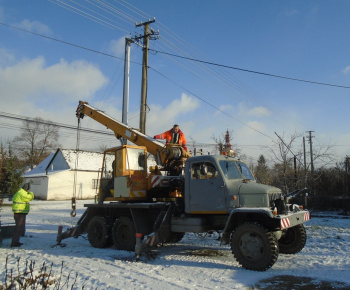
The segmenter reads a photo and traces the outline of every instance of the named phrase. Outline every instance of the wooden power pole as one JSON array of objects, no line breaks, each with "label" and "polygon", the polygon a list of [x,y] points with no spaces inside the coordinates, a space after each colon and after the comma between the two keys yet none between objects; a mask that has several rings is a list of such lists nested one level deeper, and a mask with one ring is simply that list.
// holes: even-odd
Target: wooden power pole
[{"label": "wooden power pole", "polygon": [[148,66],[148,61],[149,39],[156,39],[158,35],[153,29],[150,29],[150,24],[155,22],[155,17],[153,20],[149,20],[146,22],[141,22],[135,25],[137,27],[144,26],[144,34],[138,37],[135,37],[134,40],[138,40],[142,39],[143,43],[143,52],[142,71],[141,94],[140,119],[140,131],[145,134],[146,128],[146,120],[147,98],[147,88]]},{"label": "wooden power pole", "polygon": [[313,131],[307,131],[309,132],[309,136],[310,150],[310,154],[311,170],[312,177],[314,173],[314,167],[313,156],[312,139],[313,135],[312,137],[312,132],[315,132]]}]

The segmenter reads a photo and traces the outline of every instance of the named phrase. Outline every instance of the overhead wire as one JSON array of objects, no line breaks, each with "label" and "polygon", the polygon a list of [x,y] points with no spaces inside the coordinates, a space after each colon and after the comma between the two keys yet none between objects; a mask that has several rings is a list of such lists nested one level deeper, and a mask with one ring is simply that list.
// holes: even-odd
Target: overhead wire
[{"label": "overhead wire", "polygon": [[218,108],[204,99],[198,96],[192,92],[182,86],[174,81],[170,79],[163,74],[156,70],[150,67],[150,69],[151,69],[174,84],[186,91],[197,98],[198,99],[217,110],[218,111],[229,117],[239,123],[265,136],[272,140],[274,139],[270,136],[252,127],[236,118],[235,118],[219,108]]},{"label": "overhead wire", "polygon": [[[168,80],[190,93],[194,96],[195,96],[199,99],[212,107],[217,109],[217,110],[225,115],[230,116],[230,115],[216,107],[207,101],[202,98],[201,98],[178,84],[174,81],[171,80],[163,74],[158,71],[154,69],[153,70],[164,77]],[[232,118],[238,122],[247,126],[255,131],[260,133],[268,137],[269,136],[262,132],[261,132],[254,128],[244,123],[239,120],[234,118],[231,115],[231,119]],[[85,49],[87,48],[85,48],[78,45],[73,44],[66,42],[64,42],[64,43],[68,44]],[[118,58],[114,56],[109,54],[103,53],[101,53],[101,54],[112,57],[116,58]],[[41,35],[37,33],[32,33],[39,36],[41,36]],[[12,26],[6,25],[12,28],[17,28]],[[19,30],[25,31],[27,31],[23,29],[21,29]],[[63,42],[59,40],[56,39],[56,41]],[[55,40],[55,39],[50,37],[50,39],[51,39]],[[93,51],[90,49],[86,49],[90,51]],[[152,67],[148,67],[151,69],[152,69]],[[268,138],[272,139],[271,137]]]},{"label": "overhead wire", "polygon": [[350,89],[350,86],[346,86],[342,85],[327,83],[314,81],[295,78],[279,75],[268,73],[261,72],[253,70],[250,70],[232,66],[221,64],[216,63],[187,57],[173,54],[166,52],[156,51],[154,52],[165,54],[176,57],[202,63],[206,64],[225,68],[242,71],[272,77],[290,80],[295,81],[308,83],[326,86],[330,86],[334,87]]},{"label": "overhead wire", "polygon": [[[285,114],[282,113],[282,110],[275,109],[270,106],[265,102],[258,98],[254,96],[255,92],[251,89],[246,87],[242,82],[240,82],[231,76],[227,77],[225,72],[218,72],[209,68],[198,67],[210,76],[214,76],[217,80],[221,81],[238,92],[251,98],[255,101],[253,105],[246,102],[246,99],[241,98],[237,95],[230,92],[225,91],[222,86],[219,82],[215,81],[213,77],[207,77],[194,70],[187,64],[182,63],[168,56],[165,56],[171,61],[177,64],[194,75],[203,80],[208,84],[209,83],[219,91],[220,91],[226,95],[229,94],[231,98],[240,99],[245,102],[248,107],[255,108],[260,104],[271,112],[275,112],[270,117],[278,122],[281,120],[276,117],[279,117],[285,119]],[[296,122],[286,121],[294,127],[300,127],[304,132],[304,126]]]},{"label": "overhead wire", "polygon": [[[102,1],[90,1],[86,0],[86,2],[90,3],[94,6],[97,7],[106,12],[129,24],[129,21],[132,21],[132,19],[128,17],[126,17],[124,13],[122,13],[116,9],[111,9],[111,7],[107,4],[109,3],[105,3]],[[97,3],[103,6],[104,6],[104,8],[100,8],[102,7],[98,5],[93,3],[93,2]],[[108,8],[110,9],[105,9]],[[124,19],[125,18],[127,19]]]},{"label": "overhead wire", "polygon": [[[275,110],[267,105],[266,102],[261,102],[262,101],[260,100],[255,98],[255,101],[260,101],[264,107],[265,107],[275,113],[275,114],[272,115],[272,118],[276,118],[274,116],[278,115],[285,120],[285,114],[282,114],[280,109]],[[254,97],[251,92],[243,91],[246,90],[246,87],[242,89],[242,83],[239,85],[238,86],[237,83],[234,85],[233,86],[234,88],[240,90],[245,94],[249,96],[254,98]],[[143,12],[139,9],[133,6],[134,10],[127,6],[128,5],[122,5],[125,7],[135,12],[135,8],[138,12],[136,13],[141,16],[149,17],[150,16]],[[220,76],[217,75],[218,78],[227,82],[227,80],[226,80],[219,75]],[[171,33],[170,33],[171,36],[177,34]],[[196,74],[192,69],[192,74],[193,72],[196,76]],[[172,45],[172,47],[176,47],[176,45]],[[301,126],[304,130],[304,126],[302,125]],[[118,1],[114,1],[116,2],[122,4]],[[123,1],[124,3],[128,4],[127,2]],[[297,124],[297,126],[300,126],[300,124]],[[165,28],[167,27],[165,26],[164,26]],[[167,31],[167,29],[164,30]],[[100,2],[102,1],[97,1]],[[254,90],[253,93],[254,95]],[[290,122],[292,121],[287,121]]]},{"label": "overhead wire", "polygon": [[[104,26],[113,29],[117,29],[127,33],[129,33],[129,31],[123,28],[110,23],[106,21],[88,13],[84,11],[73,6],[63,2],[63,1],[58,0],[52,1],[54,0],[49,0],[49,2],[66,9],[70,11],[86,18]],[[84,6],[83,7],[85,8],[89,10],[89,9]],[[77,5],[81,6],[83,5],[79,4]],[[116,22],[112,20],[110,20],[113,22]]]},{"label": "overhead wire", "polygon": [[[254,103],[260,103],[274,113],[272,116],[280,116],[280,118],[286,119],[282,109],[277,107],[276,109],[272,108],[277,106],[276,105],[272,105],[265,101],[262,101],[263,98],[257,94],[254,90],[250,89],[247,85],[243,84],[240,80],[234,77],[226,70],[220,70],[217,72],[209,67],[201,66],[200,69],[210,74],[214,71],[219,80],[225,80],[223,81],[236,90],[253,99]],[[164,29],[165,33],[171,37],[169,38],[179,39],[180,45],[172,44],[170,49],[176,48],[180,50],[180,55],[186,55],[193,58],[192,54],[196,54],[201,55],[202,53],[184,40],[173,31],[168,32],[168,28],[160,23],[160,24]],[[293,123],[298,127],[304,128],[305,127],[298,122],[292,121],[292,122],[288,121],[286,122]],[[223,88],[216,83],[215,82],[215,86],[221,90]],[[247,103],[248,106],[253,108],[254,106]],[[193,51],[193,53],[189,55],[188,51]],[[242,102],[247,100],[241,98]],[[160,37],[160,41],[164,40]],[[205,60],[208,57],[204,56]],[[187,47],[189,49],[184,49]],[[211,78],[208,79],[211,80]]]},{"label": "overhead wire", "polygon": [[110,3],[106,3],[106,1],[93,0],[96,2],[101,3],[106,7],[107,7],[114,12],[122,16],[127,20],[134,23],[136,22],[136,18],[127,13],[123,12],[122,12],[115,7],[111,4]]},{"label": "overhead wire", "polygon": [[[238,122],[267,137],[273,140],[273,138],[264,133],[233,117],[209,102],[190,91],[164,75],[157,70],[152,68],[153,67],[148,67],[153,70],[157,73],[165,78],[169,81],[175,84],[179,87],[180,87],[203,102],[214,108],[225,115],[228,116]],[[106,53],[102,53],[85,47],[56,39],[51,37],[49,37],[36,33],[30,32],[29,30],[29,34],[30,33],[57,41],[80,48],[95,52],[111,57],[119,59],[123,59],[112,55]],[[27,32],[27,30],[26,30],[1,23],[0,23],[6,26],[17,29]]]},{"label": "overhead wire", "polygon": [[[189,56],[177,55],[166,51],[162,51],[154,49],[149,50],[157,53],[161,53],[168,56],[180,58],[209,65],[216,65],[220,67],[226,68],[235,69],[248,72],[262,74],[267,76],[282,77],[276,75],[258,72],[229,66],[217,64],[216,63],[202,60],[199,60]],[[119,12],[114,6],[102,1],[95,0],[94,2],[101,5],[106,8],[101,8],[101,6],[98,6],[90,1],[85,1],[92,4],[96,7],[103,10],[108,13],[112,13],[108,11],[110,10],[115,12],[113,15],[116,13],[123,16],[118,18],[127,22],[123,17],[129,21],[135,20],[130,14],[124,13]],[[118,3],[140,16],[148,16],[143,11],[131,5],[125,1],[121,1],[125,4],[123,4],[119,1],[113,1]],[[91,9],[87,8],[87,7],[80,4],[75,1],[70,1],[80,6],[85,8],[83,9],[89,9],[89,11],[93,12],[98,15],[108,20],[112,20],[99,13],[97,13]],[[104,22],[99,17],[91,15],[85,12],[84,14],[89,16],[89,17],[93,16],[93,19],[90,18],[90,21],[94,19],[99,21],[97,23],[101,24]],[[81,12],[80,10],[59,0],[55,0],[58,2],[76,11]],[[201,100],[215,108],[218,109],[213,105],[206,101],[202,98],[198,98]],[[111,55],[106,54],[89,49],[87,49],[93,52],[100,53],[104,55],[111,56]],[[294,78],[284,77],[290,80],[295,80],[302,81]],[[324,84],[319,82],[310,82],[316,84]],[[335,86],[346,88],[350,88],[349,87],[334,85]],[[181,54],[184,54],[184,49],[180,50]],[[116,26],[115,28],[124,31],[121,28]],[[171,47],[176,47],[178,50],[178,44]],[[175,34],[169,33],[167,34],[172,36]],[[215,76],[219,78],[223,76],[217,75]],[[51,0],[50,0],[50,2],[58,4]],[[67,44],[69,44],[63,41],[59,41]],[[73,45],[82,48],[84,48],[77,45]],[[130,31],[124,30],[125,33]],[[195,75],[197,73],[192,70]],[[186,65],[182,66],[186,68]],[[267,104],[264,101],[263,104]],[[224,113],[221,109],[221,113]],[[191,92],[192,95],[196,96]],[[130,8],[130,6],[133,7],[134,8]],[[164,78],[164,76],[166,75],[162,74]],[[224,80],[224,78],[221,79]],[[37,33],[32,33],[35,34]],[[168,47],[169,49],[169,44]],[[118,58],[121,59],[123,58]],[[311,81],[306,81],[309,82]],[[185,90],[188,91],[190,90]]]}]

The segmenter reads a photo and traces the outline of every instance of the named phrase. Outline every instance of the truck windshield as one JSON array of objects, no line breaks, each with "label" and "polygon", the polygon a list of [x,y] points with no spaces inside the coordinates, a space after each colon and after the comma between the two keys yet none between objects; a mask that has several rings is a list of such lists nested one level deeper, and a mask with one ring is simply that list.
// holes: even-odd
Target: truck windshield
[{"label": "truck windshield", "polygon": [[246,164],[239,162],[237,162],[237,165],[240,171],[246,180],[247,179],[254,180],[254,178],[252,174]]},{"label": "truck windshield", "polygon": [[254,180],[254,178],[251,173],[247,166],[243,163],[239,162],[224,160],[220,160],[222,161],[219,161],[220,166],[225,176],[229,179],[243,179],[241,178],[247,179]]}]

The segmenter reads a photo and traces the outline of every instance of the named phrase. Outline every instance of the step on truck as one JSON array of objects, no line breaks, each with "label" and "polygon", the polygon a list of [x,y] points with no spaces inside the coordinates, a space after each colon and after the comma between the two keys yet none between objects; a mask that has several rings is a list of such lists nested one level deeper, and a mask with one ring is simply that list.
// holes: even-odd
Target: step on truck
[{"label": "step on truck", "polygon": [[[272,267],[277,260],[279,254],[296,254],[302,250],[306,242],[306,233],[303,223],[310,219],[310,212],[295,204],[289,204],[287,199],[278,188],[262,184],[256,182],[247,165],[229,154],[223,155],[212,155],[192,156],[181,147],[174,144],[164,144],[114,119],[84,102],[80,102],[77,111],[77,118],[88,116],[114,131],[117,138],[125,138],[136,145],[124,145],[106,150],[104,154],[97,203],[85,204],[86,209],[75,227],[64,230],[59,226],[57,238],[58,245],[65,238],[78,236],[85,233],[92,247],[101,248],[113,246],[118,250],[135,251],[137,259],[148,248],[167,243],[178,243],[186,233],[195,233],[218,232],[221,245],[230,245],[235,259],[244,268],[257,271],[264,271]],[[147,166],[148,154],[153,154],[156,165]]]}]

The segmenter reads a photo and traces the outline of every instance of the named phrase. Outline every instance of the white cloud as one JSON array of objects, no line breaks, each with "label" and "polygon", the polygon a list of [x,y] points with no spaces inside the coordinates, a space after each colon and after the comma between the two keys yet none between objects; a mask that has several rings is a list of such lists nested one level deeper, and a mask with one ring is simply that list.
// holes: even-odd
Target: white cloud
[{"label": "white cloud", "polygon": [[227,104],[219,106],[219,110],[221,111],[216,111],[215,113],[216,115],[221,114],[223,113],[221,112],[224,112],[228,114],[234,110],[234,106],[233,106],[229,104]]},{"label": "white cloud", "polygon": [[8,49],[0,47],[0,67],[8,64],[9,63],[13,62],[15,59],[15,57]]},{"label": "white cloud", "polygon": [[[33,59],[25,59],[16,63],[12,66],[0,67],[0,88],[2,104],[2,111],[21,113],[21,108],[27,107],[29,103],[39,109],[51,103],[51,105],[64,103],[75,100],[84,99],[88,99],[107,82],[106,78],[97,67],[85,61],[79,60],[69,63],[62,59],[60,62],[50,66],[46,66],[44,57],[40,57]],[[14,112],[14,108],[18,109]]]},{"label": "white cloud", "polygon": [[180,99],[176,99],[174,100],[164,108],[158,105],[150,105],[151,110],[147,115],[147,125],[149,128],[148,132],[153,135],[158,134],[170,129],[175,123],[178,123],[182,129],[186,128],[188,129],[194,126],[193,125],[192,122],[186,122],[186,126],[181,120],[182,116],[183,115],[194,112],[199,106],[199,102],[198,100],[183,93]]},{"label": "white cloud", "polygon": [[110,42],[108,50],[115,56],[120,57],[121,57],[124,55],[125,49],[125,37],[122,37],[117,40],[113,40]]},{"label": "white cloud", "polygon": [[349,73],[350,71],[350,66],[346,66],[348,67],[345,67],[342,71],[345,75]]},{"label": "white cloud", "polygon": [[248,107],[244,102],[240,102],[238,108],[239,106],[239,114],[240,116],[259,117],[267,117],[271,115],[271,113],[267,108],[262,106],[256,107]]},{"label": "white cloud", "polygon": [[238,135],[243,136],[250,136],[258,134],[259,134],[260,137],[261,133],[258,132],[264,132],[266,128],[264,123],[259,122],[255,121],[249,121],[251,122],[247,122],[245,126],[241,128],[238,134]]},{"label": "white cloud", "polygon": [[247,115],[257,117],[267,117],[271,115],[271,113],[267,108],[263,107],[254,107],[254,108],[247,111]]},{"label": "white cloud", "polygon": [[48,26],[37,21],[31,21],[26,19],[18,23],[14,24],[15,26],[29,31],[38,33],[46,35],[51,35],[52,33],[49,27]]}]

